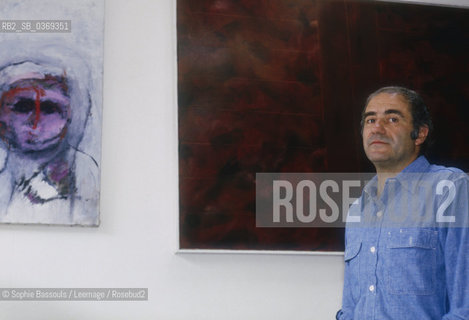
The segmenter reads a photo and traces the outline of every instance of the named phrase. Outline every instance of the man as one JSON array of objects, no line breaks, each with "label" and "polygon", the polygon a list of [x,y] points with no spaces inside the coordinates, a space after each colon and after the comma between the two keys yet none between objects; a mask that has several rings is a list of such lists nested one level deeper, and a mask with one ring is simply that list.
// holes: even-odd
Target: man
[{"label": "man", "polygon": [[458,169],[431,165],[423,155],[433,127],[428,110],[420,96],[414,91],[400,87],[384,87],[371,94],[362,113],[362,136],[365,153],[376,169],[377,175],[365,186],[360,198],[350,207],[346,232],[345,271],[342,309],[337,314],[336,319],[356,319],[434,320],[438,319],[451,320],[469,319],[469,233],[467,228],[469,212],[469,183],[466,175]]}]

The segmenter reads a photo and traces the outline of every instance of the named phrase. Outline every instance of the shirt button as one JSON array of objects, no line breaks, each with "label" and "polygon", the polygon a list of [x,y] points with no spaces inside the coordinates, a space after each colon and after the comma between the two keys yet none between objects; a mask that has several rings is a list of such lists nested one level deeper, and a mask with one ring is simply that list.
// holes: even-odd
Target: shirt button
[{"label": "shirt button", "polygon": [[370,249],[371,254],[372,253],[375,253],[376,251],[376,249],[373,245]]},{"label": "shirt button", "polygon": [[378,211],[376,214],[377,217],[381,217],[383,214],[383,212],[382,211]]},{"label": "shirt button", "polygon": [[374,285],[370,285],[369,287],[369,291],[372,292],[375,290],[375,286]]}]

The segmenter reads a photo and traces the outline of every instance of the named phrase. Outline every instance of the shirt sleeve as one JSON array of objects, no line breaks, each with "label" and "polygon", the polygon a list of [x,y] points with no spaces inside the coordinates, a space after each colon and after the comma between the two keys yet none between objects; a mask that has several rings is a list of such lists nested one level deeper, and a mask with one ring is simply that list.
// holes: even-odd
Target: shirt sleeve
[{"label": "shirt sleeve", "polygon": [[357,253],[352,252],[348,253],[347,240],[346,243],[346,248],[344,256],[345,262],[344,281],[343,292],[342,305],[342,309],[337,312],[336,317],[337,320],[353,320],[353,316],[356,304],[353,297],[352,292],[352,278],[358,276],[358,275],[353,274],[349,263],[350,259],[354,258]]},{"label": "shirt sleeve", "polygon": [[447,296],[449,311],[442,319],[445,320],[458,320],[469,319],[469,224],[469,196],[468,179],[464,178],[455,182],[456,188],[456,196],[454,202],[449,208],[449,215],[454,215],[456,219],[454,227],[449,226],[446,230],[446,235],[444,245],[443,243],[446,274]]},{"label": "shirt sleeve", "polygon": [[339,320],[352,320],[355,307],[355,303],[352,296],[351,289],[350,280],[350,276],[354,276],[349,274],[348,270],[347,263],[345,267],[344,279],[344,283],[342,303],[342,309],[337,312],[336,319]]}]

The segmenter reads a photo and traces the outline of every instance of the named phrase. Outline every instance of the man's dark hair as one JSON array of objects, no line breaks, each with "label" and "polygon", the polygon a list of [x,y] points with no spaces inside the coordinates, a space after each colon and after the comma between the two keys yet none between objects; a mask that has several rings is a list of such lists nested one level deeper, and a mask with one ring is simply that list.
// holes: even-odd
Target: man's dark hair
[{"label": "man's dark hair", "polygon": [[426,154],[431,143],[431,134],[433,131],[433,125],[430,113],[421,96],[417,92],[403,87],[395,86],[388,86],[379,89],[369,95],[362,111],[361,124],[361,129],[363,133],[364,119],[364,113],[371,99],[372,99],[379,94],[383,93],[394,94],[398,94],[404,98],[410,106],[413,124],[413,130],[411,133],[411,137],[413,140],[417,139],[420,127],[424,126],[428,126],[428,136],[420,147],[420,154]]}]

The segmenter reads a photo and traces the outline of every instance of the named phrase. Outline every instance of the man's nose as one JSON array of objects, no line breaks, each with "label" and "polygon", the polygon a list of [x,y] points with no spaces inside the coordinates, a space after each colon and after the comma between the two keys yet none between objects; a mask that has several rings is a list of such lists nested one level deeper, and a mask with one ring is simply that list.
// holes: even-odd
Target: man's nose
[{"label": "man's nose", "polygon": [[385,132],[385,128],[384,127],[385,123],[384,119],[376,119],[376,121],[372,124],[371,129],[373,133],[383,133]]}]

